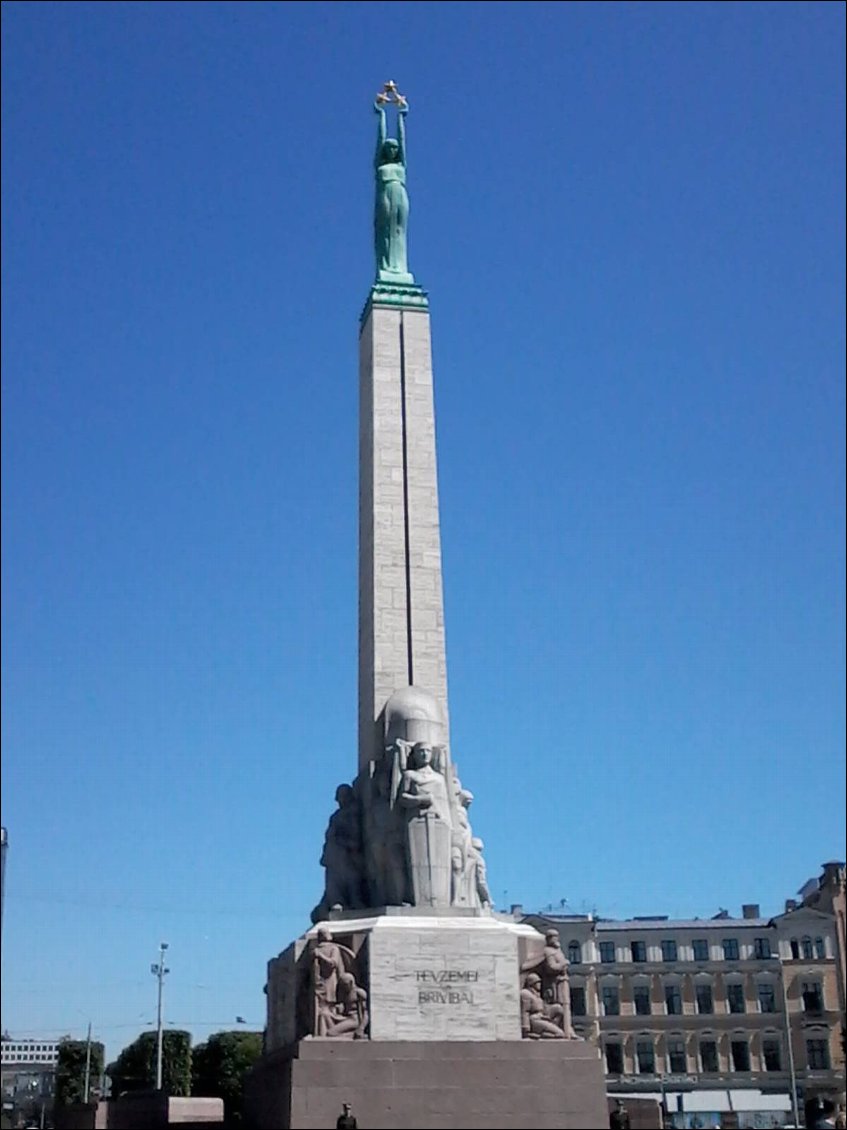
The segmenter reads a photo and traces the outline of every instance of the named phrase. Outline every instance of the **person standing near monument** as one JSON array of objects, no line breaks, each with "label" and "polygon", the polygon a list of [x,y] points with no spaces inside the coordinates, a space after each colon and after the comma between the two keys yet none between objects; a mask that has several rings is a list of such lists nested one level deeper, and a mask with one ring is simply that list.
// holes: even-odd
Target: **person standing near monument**
[{"label": "person standing near monument", "polygon": [[611,1111],[609,1120],[610,1130],[630,1130],[631,1123],[629,1115],[620,1100],[615,1100],[615,1108]]},{"label": "person standing near monument", "polygon": [[350,1103],[343,1103],[342,1113],[338,1118],[336,1124],[336,1130],[358,1130],[358,1124],[356,1119],[352,1114],[352,1109]]}]

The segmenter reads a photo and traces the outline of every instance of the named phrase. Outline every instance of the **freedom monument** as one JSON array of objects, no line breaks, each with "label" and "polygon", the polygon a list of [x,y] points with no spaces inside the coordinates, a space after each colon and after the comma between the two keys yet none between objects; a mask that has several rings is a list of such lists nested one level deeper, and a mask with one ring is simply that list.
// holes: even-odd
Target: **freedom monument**
[{"label": "freedom monument", "polygon": [[[556,934],[546,936],[493,912],[481,840],[473,834],[469,816],[473,795],[460,778],[450,742],[428,297],[409,268],[406,138],[407,101],[390,81],[376,97],[374,244],[376,276],[361,317],[359,341],[359,681],[358,764],[355,778],[338,786],[321,857],[326,887],[312,914],[313,927],[268,963],[265,1051],[248,1084],[248,1113],[259,1130],[326,1128],[349,1102],[363,1127],[601,1128],[608,1125],[603,1073],[598,1048],[575,1037],[571,1024],[567,964]],[[387,111],[397,115],[397,138],[388,137]]]}]

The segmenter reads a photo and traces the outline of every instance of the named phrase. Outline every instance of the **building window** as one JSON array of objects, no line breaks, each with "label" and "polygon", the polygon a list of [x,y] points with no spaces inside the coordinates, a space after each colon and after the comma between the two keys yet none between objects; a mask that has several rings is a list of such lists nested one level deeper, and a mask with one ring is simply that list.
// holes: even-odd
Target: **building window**
[{"label": "building window", "polygon": [[615,962],[615,946],[613,942],[603,941],[599,943],[600,962],[606,964]]},{"label": "building window", "polygon": [[646,944],[644,941],[633,941],[630,943],[631,953],[631,959],[633,963],[643,963],[647,961]]},{"label": "building window", "polygon": [[638,1074],[655,1074],[655,1059],[654,1046],[652,1040],[645,1040],[643,1041],[638,1041],[636,1046],[638,1070]]},{"label": "building window", "polygon": [[697,1009],[698,1014],[712,1014],[714,1011],[712,987],[707,984],[698,984],[695,989]]},{"label": "building window", "polygon": [[636,1015],[650,1015],[651,1011],[650,988],[647,986],[633,986],[633,998]]},{"label": "building window", "polygon": [[722,940],[723,955],[724,960],[731,961],[739,960],[739,947],[737,939],[731,938]]},{"label": "building window", "polygon": [[572,940],[568,945],[567,955],[568,961],[572,964],[580,964],[582,959],[581,946],[578,941]]},{"label": "building window", "polygon": [[799,944],[797,939],[791,939],[790,944],[791,956],[793,960],[799,960],[800,955]]},{"label": "building window", "polygon": [[604,1015],[609,1016],[615,1016],[620,1015],[620,1000],[618,988],[614,985],[603,986],[601,995]]},{"label": "building window", "polygon": [[661,943],[662,961],[667,962],[676,962],[678,959],[678,953],[677,942],[674,940],[663,940]]},{"label": "building window", "polygon": [[773,984],[767,982],[763,982],[758,984],[758,997],[760,1012],[765,1013],[772,1013],[776,1012],[775,990]]},{"label": "building window", "polygon": [[606,1043],[605,1048],[606,1066],[608,1074],[618,1075],[623,1074],[624,1070],[623,1047],[621,1043]]},{"label": "building window", "polygon": [[763,1039],[763,1054],[765,1069],[768,1072],[779,1072],[782,1070],[781,1063],[781,1045],[779,1039]]},{"label": "building window", "polygon": [[693,956],[695,961],[709,961],[709,948],[708,941],[704,939],[698,939],[693,941]]},{"label": "building window", "polygon": [[681,988],[677,985],[665,985],[665,998],[667,1013],[669,1015],[682,1015],[683,1011],[682,1003]]},{"label": "building window", "polygon": [[750,1055],[748,1042],[745,1039],[731,1040],[731,1054],[733,1070],[737,1072],[750,1072]]},{"label": "building window", "polygon": [[808,936],[804,936],[801,941],[801,950],[803,959],[808,960],[813,959],[814,954],[813,951],[812,939]]},{"label": "building window", "polygon": [[571,986],[570,991],[570,1000],[572,1016],[584,1017],[587,1013],[586,1006],[586,991],[584,987],[578,986]]},{"label": "building window", "polygon": [[820,1013],[824,1010],[822,982],[814,981],[816,982],[802,982],[801,987],[801,992],[804,1010],[809,1013]]},{"label": "building window", "polygon": [[812,1039],[806,1041],[807,1055],[808,1066],[810,1070],[830,1070],[830,1058],[828,1045],[826,1039]]},{"label": "building window", "polygon": [[685,1074],[687,1071],[687,1062],[685,1044],[683,1040],[669,1040],[667,1045],[668,1055],[668,1068],[670,1072],[674,1074]]},{"label": "building window", "polygon": [[769,938],[765,937],[759,937],[754,939],[754,958],[761,959],[768,959],[772,957],[771,942]]},{"label": "building window", "polygon": [[741,983],[727,984],[727,995],[728,1011],[731,1013],[743,1013],[746,1011],[745,1007],[744,988]]},{"label": "building window", "polygon": [[815,939],[815,954],[818,959],[826,959],[826,949],[824,939],[819,937]]}]

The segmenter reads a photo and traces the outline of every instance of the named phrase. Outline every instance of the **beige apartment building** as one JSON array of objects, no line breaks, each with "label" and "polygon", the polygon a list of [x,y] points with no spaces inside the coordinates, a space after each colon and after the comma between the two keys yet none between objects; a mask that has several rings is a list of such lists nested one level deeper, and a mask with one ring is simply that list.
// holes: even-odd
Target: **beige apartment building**
[{"label": "beige apartment building", "polygon": [[791,1123],[792,1078],[800,1111],[813,1096],[844,1103],[845,1077],[837,923],[834,914],[789,900],[785,913],[773,918],[761,918],[758,906],[746,905],[739,919],[723,911],[714,918],[686,920],[648,917],[619,921],[555,914],[524,916],[524,920],[542,930],[556,928],[569,961],[572,1008],[577,1031],[599,1042],[605,1062],[610,1095],[651,1095],[664,1100],[669,1111],[747,1111],[773,1115],[774,1124]]},{"label": "beige apartment building", "polygon": [[837,954],[836,974],[839,1005],[842,1015],[842,1026],[847,1033],[847,926],[844,921],[847,914],[847,868],[843,862],[829,862],[824,864],[821,876],[806,882],[799,892],[803,906],[821,911],[834,917]]}]

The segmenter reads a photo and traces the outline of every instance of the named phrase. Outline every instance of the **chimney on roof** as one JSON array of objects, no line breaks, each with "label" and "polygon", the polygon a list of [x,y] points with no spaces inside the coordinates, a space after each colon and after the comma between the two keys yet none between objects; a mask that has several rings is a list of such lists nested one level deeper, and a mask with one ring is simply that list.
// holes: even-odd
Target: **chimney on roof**
[{"label": "chimney on roof", "polygon": [[744,919],[758,919],[760,916],[760,908],[759,904],[742,904],[742,915]]},{"label": "chimney on roof", "polygon": [[785,901],[785,914],[797,910],[797,900],[792,898],[787,898]]},{"label": "chimney on roof", "polygon": [[510,911],[513,917],[518,918],[523,916],[523,908],[522,904],[512,904]]},{"label": "chimney on roof", "polygon": [[843,862],[833,861],[822,864],[823,873],[818,884],[822,887],[829,884],[836,885],[844,881],[845,873],[845,865]]}]

